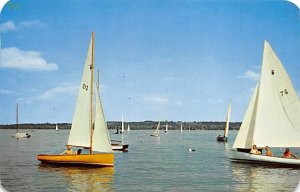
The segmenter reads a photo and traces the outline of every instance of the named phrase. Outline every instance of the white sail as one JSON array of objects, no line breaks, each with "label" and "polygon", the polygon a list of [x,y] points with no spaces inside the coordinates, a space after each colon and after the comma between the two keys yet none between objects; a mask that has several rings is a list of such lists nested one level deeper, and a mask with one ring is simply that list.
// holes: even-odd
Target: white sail
[{"label": "white sail", "polygon": [[259,97],[257,107],[257,115],[255,124],[253,144],[262,147],[267,145],[271,147],[300,147],[300,105],[298,97],[289,77],[281,63],[269,44],[265,42],[260,82],[259,91]]},{"label": "white sail", "polygon": [[129,133],[130,129],[130,125],[128,124],[127,130]]},{"label": "white sail", "polygon": [[124,129],[124,121],[123,112],[122,114],[122,126],[121,131],[123,134],[125,130]]},{"label": "white sail", "polygon": [[229,124],[230,120],[231,106],[231,98],[230,101],[229,105],[226,119],[226,123],[224,131],[224,136],[227,137],[228,137]]},{"label": "white sail", "polygon": [[[256,144],[259,147],[263,147],[267,145],[271,147],[300,147],[300,104],[299,99],[289,77],[281,63],[269,44],[265,41],[264,46],[263,60],[259,85],[253,96],[244,119],[244,120],[233,147],[236,148],[250,148],[252,144]],[[244,143],[240,141],[244,139]],[[243,139],[241,134],[243,134]]]},{"label": "white sail", "polygon": [[168,123],[166,121],[165,132],[169,131],[168,130]]},{"label": "white sail", "polygon": [[160,121],[159,121],[157,125],[156,129],[153,134],[155,135],[159,135]]},{"label": "white sail", "polygon": [[79,88],[77,99],[76,108],[74,113],[73,118],[71,129],[67,145],[79,146],[86,147],[90,147],[90,99],[91,77],[91,71],[90,66],[92,63],[92,38],[91,40],[84,67],[83,71],[82,78]]},{"label": "white sail", "polygon": [[257,84],[249,104],[241,126],[234,143],[233,148],[251,148],[252,146],[253,136],[255,120],[257,108],[258,90],[259,84]]},{"label": "white sail", "polygon": [[56,123],[56,131],[59,131],[58,126]]},{"label": "white sail", "polygon": [[180,133],[184,132],[183,131],[183,126],[181,122],[181,124]]},{"label": "white sail", "polygon": [[96,104],[95,119],[94,132],[93,130],[92,147],[93,151],[102,152],[108,152],[108,153],[112,152],[112,149],[108,131],[107,127],[107,123],[106,123],[102,106],[99,93],[100,92],[96,91]]},{"label": "white sail", "polygon": [[158,136],[159,134],[160,122],[159,120],[156,130],[151,134],[154,135]]}]

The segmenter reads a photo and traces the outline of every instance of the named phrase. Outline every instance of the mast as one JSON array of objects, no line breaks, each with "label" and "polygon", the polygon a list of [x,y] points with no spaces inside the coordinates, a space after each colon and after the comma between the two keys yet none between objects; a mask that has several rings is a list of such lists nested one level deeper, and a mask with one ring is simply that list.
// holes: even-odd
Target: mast
[{"label": "mast", "polygon": [[90,154],[92,154],[92,143],[93,127],[93,92],[94,92],[93,88],[94,72],[94,32],[92,32],[92,61],[90,66],[91,74],[91,81],[90,98]]},{"label": "mast", "polygon": [[18,104],[17,102],[16,111],[16,126],[17,134],[19,130],[17,129],[19,129],[18,122]]}]

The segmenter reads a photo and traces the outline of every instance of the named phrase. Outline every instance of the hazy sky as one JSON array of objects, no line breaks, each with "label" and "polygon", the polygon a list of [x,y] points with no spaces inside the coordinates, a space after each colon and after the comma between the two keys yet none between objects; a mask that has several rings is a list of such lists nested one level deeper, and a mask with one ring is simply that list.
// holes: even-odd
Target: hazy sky
[{"label": "hazy sky", "polygon": [[15,122],[16,103],[19,102],[19,123],[39,123],[48,122],[55,123],[72,121],[79,84],[81,80],[82,71],[91,36],[91,31],[95,31],[95,66],[100,69],[101,97],[105,114],[107,120],[120,120],[122,111],[126,121],[162,120],[203,121],[225,121],[229,99],[232,98],[232,108],[231,121],[242,121],[253,90],[259,77],[264,40],[267,40],[280,58],[291,78],[295,88],[300,96],[300,26],[299,9],[291,3],[284,1],[228,1],[171,0],[33,0],[11,0],[2,10],[0,21],[1,45],[0,72],[0,124],[9,124]]}]

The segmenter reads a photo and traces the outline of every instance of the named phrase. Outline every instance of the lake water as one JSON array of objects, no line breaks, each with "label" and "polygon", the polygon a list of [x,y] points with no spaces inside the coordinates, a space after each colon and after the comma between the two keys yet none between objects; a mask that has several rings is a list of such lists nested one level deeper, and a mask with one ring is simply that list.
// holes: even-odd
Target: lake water
[{"label": "lake water", "polygon": [[[38,153],[51,153],[63,151],[68,138],[69,130],[61,130],[57,132],[53,130],[27,130],[32,136],[31,138],[15,140],[12,136],[16,130],[0,130],[0,153],[1,181],[3,186],[10,191],[105,191],[273,191],[294,191],[300,178],[300,169],[286,168],[278,168],[229,162],[228,151],[238,131],[230,131],[229,144],[217,143],[215,137],[223,131],[184,131],[182,135],[177,131],[170,130],[167,134],[161,132],[158,138],[149,136],[152,131],[139,131],[133,130],[129,133],[123,135],[124,141],[130,145],[128,153],[115,153],[115,168],[82,168],[45,166],[35,159]],[[112,135],[111,139],[121,140],[121,135]],[[195,148],[196,152],[189,152],[188,148]],[[293,151],[299,156],[299,151]]]}]

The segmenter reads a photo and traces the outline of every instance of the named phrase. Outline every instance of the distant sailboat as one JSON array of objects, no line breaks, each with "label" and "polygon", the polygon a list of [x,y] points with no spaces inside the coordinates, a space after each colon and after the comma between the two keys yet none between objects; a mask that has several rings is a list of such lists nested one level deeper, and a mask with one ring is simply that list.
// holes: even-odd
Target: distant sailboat
[{"label": "distant sailboat", "polygon": [[165,131],[163,132],[167,133],[168,131],[168,124],[166,120]]},{"label": "distant sailboat", "polygon": [[159,135],[160,122],[159,121],[155,131],[151,134],[149,135],[151,136],[158,137]]},{"label": "distant sailboat", "polygon": [[105,119],[100,98],[99,89],[96,93],[96,98],[94,98],[94,34],[93,32],[85,64],[84,66],[82,78],[78,94],[76,108],[74,114],[68,141],[66,146],[71,146],[89,149],[89,154],[56,155],[43,154],[37,155],[37,159],[44,163],[60,164],[79,165],[108,166],[114,166],[114,153],[113,155],[111,144]]},{"label": "distant sailboat", "polygon": [[121,129],[120,133],[125,133],[124,125],[124,121],[123,112],[122,115],[122,120],[121,125]]},{"label": "distant sailboat", "polygon": [[112,145],[112,149],[113,151],[117,151],[128,152],[128,148],[129,146],[128,144],[124,144],[124,134],[122,134],[121,137],[121,141],[115,140],[111,140],[112,144],[110,145]]},{"label": "distant sailboat", "polygon": [[119,134],[119,130],[117,126],[116,125],[114,134]]},{"label": "distant sailboat", "polygon": [[228,140],[229,123],[230,121],[231,105],[231,100],[230,98],[229,107],[228,105],[228,110],[226,119],[226,123],[224,131],[224,135],[222,136],[219,135],[217,138],[217,141],[222,142],[227,142]]},{"label": "distant sailboat", "polygon": [[183,126],[181,122],[180,132],[182,135],[183,130]]},{"label": "distant sailboat", "polygon": [[56,129],[55,127],[56,131],[59,131],[58,125],[56,123]]},{"label": "distant sailboat", "polygon": [[253,145],[256,145],[259,150],[260,150],[266,146],[277,148],[300,147],[300,104],[298,96],[286,71],[275,53],[267,41],[265,41],[264,46],[263,58],[261,70],[260,80],[257,85],[253,94],[241,126],[234,143],[233,148],[230,152],[230,159],[233,161],[241,161],[251,163],[256,163],[273,164],[295,166],[300,166],[300,159],[289,159],[285,158],[251,154],[249,153]]},{"label": "distant sailboat", "polygon": [[15,137],[18,138],[29,138],[31,135],[27,133],[23,133],[19,132],[19,126],[18,119],[18,115],[19,107],[18,109],[18,104],[17,102],[16,111],[16,132]]},{"label": "distant sailboat", "polygon": [[127,132],[130,132],[130,125],[128,124],[127,128]]},{"label": "distant sailboat", "polygon": [[[129,145],[128,144],[124,144],[123,141],[123,137],[124,137],[122,134],[122,141],[112,140],[111,139],[112,145],[111,143],[112,147],[112,150],[116,151],[120,151],[127,152],[128,150]],[[122,127],[120,133],[124,133],[123,134],[125,133],[124,127],[124,123],[123,112],[122,115]]]}]

